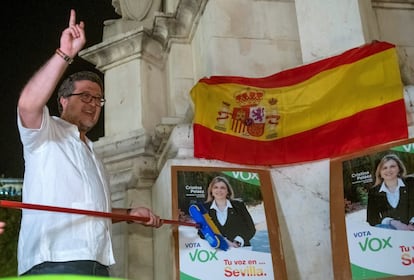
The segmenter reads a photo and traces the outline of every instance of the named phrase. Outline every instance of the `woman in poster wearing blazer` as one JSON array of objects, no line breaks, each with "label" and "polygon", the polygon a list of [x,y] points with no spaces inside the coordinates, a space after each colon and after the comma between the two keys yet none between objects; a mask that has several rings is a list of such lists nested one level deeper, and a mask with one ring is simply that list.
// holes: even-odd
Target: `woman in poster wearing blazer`
[{"label": "woman in poster wearing blazer", "polygon": [[377,167],[375,175],[376,179],[374,187],[370,189],[368,195],[367,216],[367,220],[370,225],[385,228],[399,230],[405,230],[414,231],[414,177],[406,177],[406,167],[396,154],[388,154],[382,158]]},{"label": "woman in poster wearing blazer", "polygon": [[256,234],[256,229],[252,218],[243,202],[234,199],[234,192],[229,182],[225,177],[217,176],[211,181],[207,190],[207,199],[204,205],[213,221],[222,234],[228,241],[230,247],[234,247],[236,248],[246,246],[251,246],[250,242],[251,238]]}]

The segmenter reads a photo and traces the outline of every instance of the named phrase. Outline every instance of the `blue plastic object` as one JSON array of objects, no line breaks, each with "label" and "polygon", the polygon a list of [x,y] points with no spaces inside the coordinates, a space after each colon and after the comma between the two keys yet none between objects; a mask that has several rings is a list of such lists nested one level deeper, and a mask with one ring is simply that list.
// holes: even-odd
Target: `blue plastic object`
[{"label": "blue plastic object", "polygon": [[200,225],[199,230],[211,247],[220,249],[226,251],[229,247],[227,242],[221,234],[219,230],[212,220],[207,211],[203,205],[199,203],[195,204],[191,204],[189,207],[189,213],[193,220]]}]

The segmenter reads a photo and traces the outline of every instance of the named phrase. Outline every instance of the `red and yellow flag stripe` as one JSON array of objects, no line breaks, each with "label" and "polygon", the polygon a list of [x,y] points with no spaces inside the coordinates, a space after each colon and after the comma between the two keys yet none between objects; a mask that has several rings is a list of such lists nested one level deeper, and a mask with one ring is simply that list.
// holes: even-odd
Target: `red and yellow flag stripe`
[{"label": "red and yellow flag stripe", "polygon": [[402,85],[395,46],[385,42],[376,42],[347,51],[342,54],[278,73],[265,78],[223,77],[202,78],[190,92],[195,105],[194,128],[195,157],[213,158],[231,162],[250,164],[282,164],[334,157],[371,146],[408,137]]}]

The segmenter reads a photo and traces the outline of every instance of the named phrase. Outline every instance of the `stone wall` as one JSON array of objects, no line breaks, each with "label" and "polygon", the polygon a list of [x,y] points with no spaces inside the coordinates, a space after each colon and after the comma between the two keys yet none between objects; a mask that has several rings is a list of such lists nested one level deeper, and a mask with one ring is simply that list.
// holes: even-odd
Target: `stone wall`
[{"label": "stone wall", "polygon": [[[105,73],[106,97],[109,103],[105,108],[105,137],[98,141],[97,145],[111,174],[112,197],[117,207],[142,204],[153,207],[163,218],[171,218],[171,165],[234,166],[228,163],[194,158],[192,148],[192,105],[188,92],[201,77],[213,75],[230,75],[261,77],[338,53],[373,40],[384,40],[396,44],[399,52],[403,82],[413,84],[414,40],[409,27],[413,26],[412,1],[333,0],[328,2],[321,0],[179,0],[166,2],[160,7],[158,1],[152,1],[157,10],[152,13],[152,24],[148,24],[148,19],[141,23],[131,17],[106,23],[104,41],[82,52],[81,56],[94,64]],[[271,173],[289,279],[333,279],[330,233],[329,198],[329,159],[316,162],[282,167],[267,167]],[[174,231],[169,225],[153,232],[139,226],[117,225],[114,232],[114,244],[117,256],[117,264],[114,268],[114,275],[131,279],[173,279],[176,263],[172,238]]]}]

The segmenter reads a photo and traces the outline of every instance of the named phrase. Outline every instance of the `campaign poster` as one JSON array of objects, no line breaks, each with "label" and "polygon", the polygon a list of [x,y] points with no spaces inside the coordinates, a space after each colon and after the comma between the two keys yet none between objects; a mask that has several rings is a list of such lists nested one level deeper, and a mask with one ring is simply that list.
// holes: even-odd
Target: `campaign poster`
[{"label": "campaign poster", "polygon": [[[331,204],[333,252],[334,262],[339,275],[343,274],[344,268],[337,264],[342,262],[350,271],[351,279],[370,279],[395,278],[414,279],[414,224],[414,182],[414,147],[413,140],[404,140],[395,145],[389,145],[366,154],[359,154],[353,157],[339,160],[331,165],[331,190],[333,195]],[[347,244],[347,249],[341,243],[341,217],[344,217],[344,233],[342,243]],[[339,259],[347,252],[348,263],[343,262]]]},{"label": "campaign poster", "polygon": [[[211,243],[201,230],[195,227],[179,226],[177,237],[178,279],[184,280],[237,279],[285,279],[286,274],[282,249],[279,243],[280,238],[271,181],[268,172],[263,170],[173,166],[172,171],[174,200],[173,209],[181,221],[190,222],[197,222],[189,209],[191,205],[197,205],[203,209],[213,227],[222,238],[218,241],[225,242],[226,246]],[[225,204],[226,209],[220,209]]]}]

